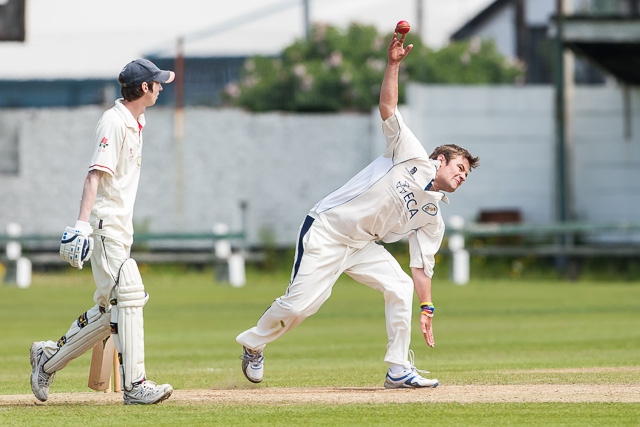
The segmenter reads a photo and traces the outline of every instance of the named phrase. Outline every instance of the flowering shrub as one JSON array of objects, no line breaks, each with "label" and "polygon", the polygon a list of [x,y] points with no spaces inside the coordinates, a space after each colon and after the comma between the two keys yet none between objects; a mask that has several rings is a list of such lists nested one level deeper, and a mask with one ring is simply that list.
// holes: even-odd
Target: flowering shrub
[{"label": "flowering shrub", "polygon": [[[299,40],[285,49],[279,58],[256,56],[246,60],[241,80],[228,85],[225,89],[224,97],[227,103],[256,112],[274,110],[297,112],[369,111],[378,104],[380,87],[386,63],[386,47],[392,34],[379,35],[375,27],[352,23],[345,31],[329,25],[314,25],[307,40]],[[400,78],[400,102],[404,102],[404,84],[408,80],[430,83],[457,84],[478,84],[515,83],[523,74],[523,67],[517,63],[510,63],[498,53],[491,41],[475,41],[454,43],[438,51],[432,51],[423,45],[420,39],[410,33],[405,43],[412,43],[414,47],[412,52],[403,62]]]}]

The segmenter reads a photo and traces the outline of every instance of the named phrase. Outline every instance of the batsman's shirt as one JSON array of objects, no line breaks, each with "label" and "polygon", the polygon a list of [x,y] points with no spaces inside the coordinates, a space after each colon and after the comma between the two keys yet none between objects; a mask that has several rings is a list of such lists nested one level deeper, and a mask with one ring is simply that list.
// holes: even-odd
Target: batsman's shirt
[{"label": "batsman's shirt", "polygon": [[102,177],[99,181],[96,200],[93,207],[90,221],[95,234],[111,238],[130,246],[133,241],[133,210],[139,182],[143,141],[142,136],[142,129],[145,124],[145,118],[142,114],[137,120],[122,103],[122,99],[117,99],[113,108],[104,112],[96,127],[96,134],[95,147],[89,170],[99,170],[109,175]]},{"label": "batsman's shirt", "polygon": [[449,203],[446,196],[441,192],[429,191],[440,162],[429,159],[428,154],[412,132],[406,127],[397,108],[395,113],[381,124],[387,143],[386,151],[344,185],[321,200],[310,212],[310,216],[320,220],[328,231],[340,242],[351,247],[362,248],[370,241],[395,242],[408,236],[411,258],[410,267],[423,268],[428,277],[432,277],[436,254],[442,242],[445,228],[439,207],[439,200]]}]

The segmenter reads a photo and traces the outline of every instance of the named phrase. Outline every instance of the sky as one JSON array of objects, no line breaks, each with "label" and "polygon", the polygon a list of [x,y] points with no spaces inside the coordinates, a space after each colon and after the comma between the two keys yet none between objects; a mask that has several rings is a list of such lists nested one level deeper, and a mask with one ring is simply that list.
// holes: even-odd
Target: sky
[{"label": "sky", "polygon": [[[0,79],[108,78],[117,75],[125,64],[134,59],[156,53],[173,56],[177,51],[178,39],[183,38],[185,56],[230,56],[260,54],[276,54],[296,40],[305,36],[303,0],[153,0],[110,0],[106,1],[80,0],[26,0],[26,42],[0,42]],[[351,22],[374,25],[382,32],[393,31],[398,20],[406,20],[413,24],[413,34],[417,32],[419,3],[422,8],[422,27],[419,32],[426,44],[434,48],[443,47],[452,33],[493,1],[487,0],[309,0],[309,22],[329,24],[344,28]]]}]

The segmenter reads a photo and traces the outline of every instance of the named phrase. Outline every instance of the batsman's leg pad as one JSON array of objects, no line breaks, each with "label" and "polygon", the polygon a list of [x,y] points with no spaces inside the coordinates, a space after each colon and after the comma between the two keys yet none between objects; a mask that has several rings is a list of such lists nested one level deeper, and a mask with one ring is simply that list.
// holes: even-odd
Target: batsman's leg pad
[{"label": "batsman's leg pad", "polygon": [[110,315],[105,308],[96,305],[82,315],[72,323],[69,330],[57,342],[58,350],[43,366],[44,371],[48,373],[53,373],[62,369],[72,360],[83,354],[95,345],[95,343],[107,337],[110,332],[109,319],[110,321]]},{"label": "batsman's leg pad", "polygon": [[132,390],[132,384],[143,379],[145,374],[144,357],[144,337],[143,308],[149,297],[146,292],[135,260],[129,258],[122,264],[116,289],[116,306],[112,308],[111,323],[111,331],[119,354],[122,385],[124,390]]}]

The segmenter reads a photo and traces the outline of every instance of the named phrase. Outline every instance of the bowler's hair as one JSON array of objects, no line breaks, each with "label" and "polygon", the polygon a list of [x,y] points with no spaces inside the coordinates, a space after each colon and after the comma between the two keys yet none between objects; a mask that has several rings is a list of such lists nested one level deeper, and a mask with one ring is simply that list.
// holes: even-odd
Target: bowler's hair
[{"label": "bowler's hair", "polygon": [[436,148],[430,156],[430,160],[431,159],[437,160],[437,158],[441,153],[444,157],[448,165],[449,161],[459,156],[462,156],[468,160],[470,168],[470,171],[475,168],[479,166],[479,157],[472,156],[470,152],[465,149],[458,146],[454,144],[446,144]]},{"label": "bowler's hair", "polygon": [[[127,101],[134,101],[140,98],[145,94],[141,87],[142,85],[141,83],[139,86],[131,87],[127,87],[121,86],[121,94],[123,98]],[[155,81],[151,81],[147,83],[150,93],[154,91],[154,87]]]}]

